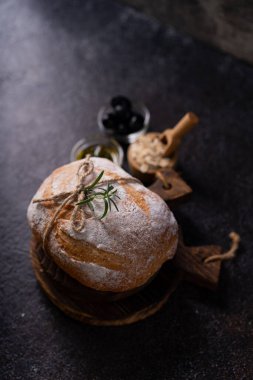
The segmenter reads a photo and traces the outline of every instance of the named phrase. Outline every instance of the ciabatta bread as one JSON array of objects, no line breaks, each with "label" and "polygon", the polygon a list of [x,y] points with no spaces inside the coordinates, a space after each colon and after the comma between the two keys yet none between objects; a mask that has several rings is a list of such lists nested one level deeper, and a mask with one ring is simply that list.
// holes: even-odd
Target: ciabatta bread
[{"label": "ciabatta bread", "polygon": [[[118,212],[114,207],[101,221],[95,214],[86,219],[84,227],[80,232],[76,232],[71,225],[70,218],[74,205],[65,206],[56,220],[48,237],[47,252],[55,263],[64,271],[82,284],[90,288],[101,291],[122,292],[131,290],[145,284],[160,268],[164,262],[172,258],[176,250],[178,239],[178,228],[175,218],[164,201],[160,197],[137,182],[116,182],[120,179],[131,178],[129,174],[108,160],[100,158],[91,158],[94,165],[94,171],[87,178],[87,183],[96,178],[100,172],[104,170],[103,180],[115,180],[114,186],[120,199],[117,199]],[[78,184],[77,173],[81,161],[77,161],[56,169],[42,184],[35,195],[34,199],[48,198],[63,192],[73,191]],[[54,200],[38,203],[30,203],[28,210],[28,221],[36,240],[42,242],[45,230],[59,205]],[[98,204],[95,212],[102,212],[102,204]]]}]

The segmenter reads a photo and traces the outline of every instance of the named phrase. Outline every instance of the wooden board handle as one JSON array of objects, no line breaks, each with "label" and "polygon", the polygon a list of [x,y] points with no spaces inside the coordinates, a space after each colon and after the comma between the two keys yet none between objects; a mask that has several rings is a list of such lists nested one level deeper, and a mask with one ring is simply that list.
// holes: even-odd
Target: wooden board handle
[{"label": "wooden board handle", "polygon": [[176,254],[173,260],[174,265],[182,270],[185,274],[185,278],[190,281],[197,285],[205,287],[214,290],[217,288],[219,280],[221,265],[221,261],[218,261],[206,263],[205,259],[212,256],[221,254],[221,247],[213,245],[196,247],[189,247],[185,246],[181,238],[180,238]]},{"label": "wooden board handle", "polygon": [[172,169],[162,169],[159,171],[157,171],[155,175],[157,179],[149,188],[149,189],[157,194],[167,202],[168,202],[170,206],[176,202],[181,201],[185,199],[192,193],[192,189],[190,187],[180,176],[177,172]]}]

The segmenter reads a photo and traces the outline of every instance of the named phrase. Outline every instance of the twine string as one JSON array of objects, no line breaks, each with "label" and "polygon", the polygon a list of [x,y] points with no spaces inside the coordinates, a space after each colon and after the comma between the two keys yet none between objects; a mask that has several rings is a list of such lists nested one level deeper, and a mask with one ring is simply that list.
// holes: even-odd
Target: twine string
[{"label": "twine string", "polygon": [[220,261],[230,260],[234,258],[237,250],[239,246],[240,238],[239,234],[238,234],[235,232],[231,232],[229,235],[229,236],[231,240],[231,245],[230,249],[226,252],[222,254],[219,254],[208,257],[204,260],[205,265],[206,264],[211,262]]},{"label": "twine string", "polygon": [[[89,183],[85,184],[86,179],[88,175],[92,173],[94,169],[94,163],[90,160],[90,156],[86,156],[84,160],[80,165],[77,172],[78,182],[77,186],[73,191],[69,192],[62,192],[58,194],[51,197],[38,199],[34,199],[33,203],[51,202],[60,203],[60,204],[55,211],[46,228],[43,235],[43,248],[45,249],[48,238],[53,228],[55,222],[58,218],[60,214],[64,207],[70,205],[74,205],[73,211],[72,211],[70,219],[71,225],[74,231],[79,232],[84,228],[87,217],[90,216],[85,209],[84,205],[78,205],[79,202],[85,199],[85,188],[89,186],[93,181]],[[101,181],[100,180],[99,185],[107,184],[111,183],[130,182],[134,182],[141,183],[138,179],[131,177],[127,178],[121,178],[109,180]]]},{"label": "twine string", "polygon": [[[33,203],[51,202],[60,203],[49,222],[43,234],[43,247],[45,250],[47,241],[55,223],[64,207],[70,205],[74,205],[74,207],[70,218],[71,226],[75,232],[80,232],[84,228],[87,217],[90,216],[85,209],[84,205],[78,205],[79,202],[85,199],[85,188],[89,186],[93,181],[85,185],[86,178],[94,171],[94,165],[89,156],[87,156],[80,165],[77,172],[78,183],[75,189],[69,192],[62,192],[51,197],[38,199],[34,199]],[[235,257],[235,254],[238,248],[240,240],[240,236],[235,232],[231,232],[229,236],[232,240],[230,249],[225,253],[208,257],[204,261],[205,264],[212,262],[229,260]],[[112,183],[129,182],[134,182],[141,183],[138,179],[131,177],[127,178],[121,178],[98,182],[100,185]]]}]

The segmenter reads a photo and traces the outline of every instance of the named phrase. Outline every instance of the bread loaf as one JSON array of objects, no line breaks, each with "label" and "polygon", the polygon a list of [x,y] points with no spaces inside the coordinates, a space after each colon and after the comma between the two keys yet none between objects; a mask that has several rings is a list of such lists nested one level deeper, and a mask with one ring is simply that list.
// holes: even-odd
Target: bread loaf
[{"label": "bread loaf", "polygon": [[[74,205],[65,205],[54,222],[47,243],[47,253],[57,266],[86,287],[101,291],[120,292],[128,291],[144,285],[160,268],[164,262],[172,258],[176,250],[178,239],[178,228],[175,218],[164,201],[157,195],[146,188],[141,183],[124,180],[131,178],[129,174],[108,160],[100,158],[91,158],[94,165],[94,170],[87,178],[87,183],[96,178],[100,172],[104,171],[103,180],[112,180],[118,196],[117,203],[118,211],[114,208],[101,220],[95,215],[103,209],[102,203],[96,205],[96,212],[86,217],[84,228],[79,233],[73,229],[70,219]],[[42,199],[49,198],[60,193],[74,191],[78,183],[77,173],[81,161],[76,161],[56,169],[43,183],[33,197]],[[59,205],[52,200],[39,203],[30,203],[28,210],[28,221],[35,239],[42,243],[44,233],[54,214]]]}]

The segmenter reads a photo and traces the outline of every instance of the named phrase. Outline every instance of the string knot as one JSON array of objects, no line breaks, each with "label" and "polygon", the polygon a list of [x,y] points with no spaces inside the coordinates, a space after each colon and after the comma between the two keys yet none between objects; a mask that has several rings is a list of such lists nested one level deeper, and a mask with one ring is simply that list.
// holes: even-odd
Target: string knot
[{"label": "string knot", "polygon": [[[86,197],[85,190],[91,183],[86,184],[87,177],[94,171],[94,165],[88,154],[86,157],[80,165],[77,171],[78,182],[76,187],[73,191],[67,192],[62,192],[58,194],[48,198],[36,199],[33,200],[33,203],[51,202],[60,203],[59,207],[57,208],[44,232],[43,237],[43,248],[45,249],[48,238],[53,228],[55,222],[58,218],[61,212],[65,206],[70,205],[74,205],[73,210],[71,214],[70,220],[72,229],[76,232],[82,231],[85,225],[85,220],[91,216],[85,208],[85,203],[80,206],[80,202],[84,201]],[[101,181],[100,184],[118,182],[122,181],[127,182],[136,182],[140,183],[139,180],[132,177],[124,178],[114,179],[107,181]]]}]

